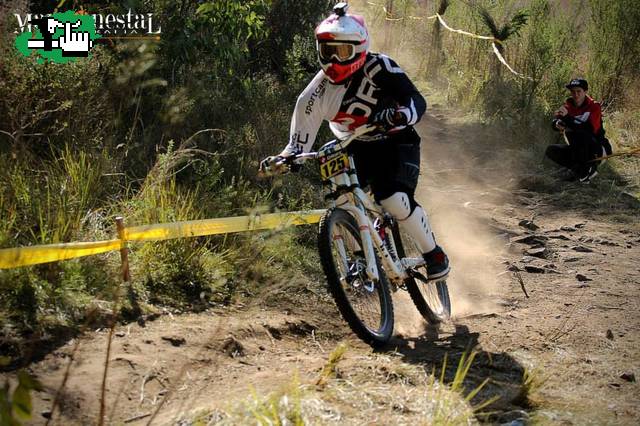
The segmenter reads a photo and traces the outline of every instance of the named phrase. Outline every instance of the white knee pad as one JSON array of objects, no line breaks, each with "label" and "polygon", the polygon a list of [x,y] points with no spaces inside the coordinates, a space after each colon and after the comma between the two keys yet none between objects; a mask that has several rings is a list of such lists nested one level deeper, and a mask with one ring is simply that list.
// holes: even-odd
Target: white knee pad
[{"label": "white knee pad", "polygon": [[401,221],[407,219],[411,213],[411,209],[410,202],[409,198],[407,194],[403,192],[396,192],[390,197],[380,201],[380,203],[386,212],[392,215],[396,220]]},{"label": "white knee pad", "polygon": [[399,220],[399,226],[407,234],[411,235],[423,254],[432,251],[436,246],[435,239],[430,227],[428,219],[422,207],[417,206],[408,218],[404,220]]},{"label": "white knee pad", "polygon": [[422,207],[418,206],[411,213],[411,207],[408,195],[403,192],[396,192],[390,197],[380,202],[384,209],[398,221],[399,225],[404,232],[412,236],[422,253],[428,253],[436,247],[435,239],[431,230],[427,216]]}]

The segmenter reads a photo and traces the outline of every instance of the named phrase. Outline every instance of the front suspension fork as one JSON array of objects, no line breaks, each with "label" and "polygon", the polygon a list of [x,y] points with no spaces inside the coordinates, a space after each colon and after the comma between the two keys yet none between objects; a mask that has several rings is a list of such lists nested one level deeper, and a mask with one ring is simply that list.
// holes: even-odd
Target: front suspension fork
[{"label": "front suspension fork", "polygon": [[389,276],[393,279],[403,279],[403,271],[398,267],[388,251],[370,219],[363,211],[354,205],[346,203],[339,207],[351,213],[356,219],[366,261],[366,272],[369,279],[377,283],[380,276],[374,247],[379,247],[380,256],[383,264],[386,268]]}]

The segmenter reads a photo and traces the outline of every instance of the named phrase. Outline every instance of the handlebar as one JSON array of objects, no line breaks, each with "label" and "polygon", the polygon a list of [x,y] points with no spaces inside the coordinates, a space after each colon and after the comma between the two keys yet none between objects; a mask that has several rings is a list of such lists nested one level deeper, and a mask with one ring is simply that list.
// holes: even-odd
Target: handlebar
[{"label": "handlebar", "polygon": [[363,135],[379,128],[380,126],[368,124],[357,128],[347,137],[335,143],[335,140],[329,142],[323,145],[318,151],[314,152],[295,154],[284,158],[265,170],[259,170],[258,177],[261,178],[272,176],[285,173],[290,170],[292,165],[300,165],[311,159],[316,159],[321,151],[325,155],[345,149],[348,145],[359,137]]}]

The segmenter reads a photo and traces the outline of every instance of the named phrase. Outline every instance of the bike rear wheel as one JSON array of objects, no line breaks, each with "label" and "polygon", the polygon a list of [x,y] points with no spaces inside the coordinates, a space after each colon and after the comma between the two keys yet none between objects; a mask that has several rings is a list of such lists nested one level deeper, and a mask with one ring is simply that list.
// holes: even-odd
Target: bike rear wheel
[{"label": "bike rear wheel", "polygon": [[[414,304],[422,316],[429,322],[433,324],[444,322],[449,320],[451,316],[451,304],[446,279],[440,280],[430,281],[426,283],[416,278],[409,276],[404,282]],[[408,257],[413,258],[421,258],[422,254],[412,237],[401,231],[396,221],[393,226],[392,230],[397,252],[400,259]],[[415,269],[415,270],[424,277],[428,277],[425,265]]]},{"label": "bike rear wheel", "polygon": [[320,221],[318,245],[321,262],[327,279],[329,289],[341,314],[352,330],[361,340],[375,347],[381,346],[388,342],[392,335],[394,323],[393,307],[388,281],[378,260],[379,282],[372,282],[366,274],[366,260],[357,222],[347,211],[336,208],[327,211]]}]

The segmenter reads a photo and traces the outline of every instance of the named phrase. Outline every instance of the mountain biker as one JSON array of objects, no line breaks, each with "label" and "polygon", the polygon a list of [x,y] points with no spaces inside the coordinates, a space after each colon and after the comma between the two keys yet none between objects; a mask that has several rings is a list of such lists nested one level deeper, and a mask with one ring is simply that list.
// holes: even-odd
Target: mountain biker
[{"label": "mountain biker", "polygon": [[429,279],[444,278],[449,272],[449,261],[443,249],[437,245],[426,214],[414,197],[420,170],[420,138],[413,126],[425,112],[426,102],[405,73],[393,60],[384,54],[369,52],[369,36],[362,16],[347,14],[347,3],[339,3],[333,8],[334,13],[319,24],[315,30],[316,43],[321,69],[298,98],[291,122],[289,143],[279,155],[265,158],[259,166],[263,170],[291,155],[310,151],[323,120],[327,120],[332,131],[339,138],[347,137],[354,129],[365,124],[376,124],[378,129],[359,138],[347,148],[354,157],[359,181],[370,185],[376,201],[397,220],[402,230],[412,236],[423,253]]},{"label": "mountain biker", "polygon": [[602,114],[600,104],[587,95],[588,83],[584,78],[574,78],[565,87],[570,90],[570,96],[562,106],[555,112],[552,124],[554,129],[563,132],[569,144],[554,144],[547,147],[545,155],[558,164],[572,170],[580,182],[589,183],[591,179],[597,175],[597,169],[601,161],[592,161],[595,159],[612,153],[611,145],[604,135],[604,130],[602,124]]}]

